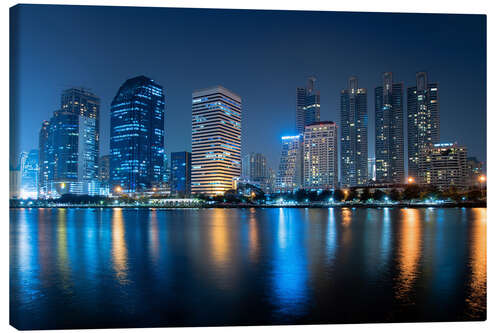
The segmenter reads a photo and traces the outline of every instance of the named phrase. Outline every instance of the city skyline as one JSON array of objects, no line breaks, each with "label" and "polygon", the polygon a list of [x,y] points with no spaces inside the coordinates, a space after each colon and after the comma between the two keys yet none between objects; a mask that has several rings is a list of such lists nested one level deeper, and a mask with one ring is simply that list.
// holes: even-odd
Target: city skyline
[{"label": "city skyline", "polygon": [[[86,86],[101,99],[101,156],[109,153],[109,110],[112,97],[121,83],[135,75],[147,75],[164,87],[167,100],[165,144],[167,152],[186,150],[190,145],[190,94],[195,88],[220,84],[238,93],[244,101],[242,155],[253,151],[262,152],[269,160],[269,165],[277,170],[281,135],[294,135],[295,91],[311,75],[316,76],[321,84],[321,120],[330,120],[339,123],[340,111],[339,90],[343,88],[348,77],[356,74],[359,78],[359,85],[368,89],[368,157],[374,157],[374,88],[379,85],[381,72],[390,71],[406,87],[410,87],[418,71],[427,71],[432,81],[440,84],[441,120],[441,141],[456,141],[468,147],[469,155],[486,161],[485,129],[486,125],[486,112],[467,112],[471,109],[485,110],[485,18],[477,15],[438,15],[318,12],[310,12],[305,21],[314,20],[311,27],[322,33],[305,42],[320,45],[317,53],[289,47],[294,41],[303,40],[303,34],[292,18],[305,12],[209,10],[211,15],[222,16],[226,19],[225,23],[213,24],[202,18],[197,9],[137,8],[77,7],[78,13],[73,7],[55,6],[22,6],[18,19],[27,22],[26,29],[19,33],[20,43],[39,37],[40,41],[27,47],[41,56],[34,61],[37,65],[37,77],[33,78],[32,63],[27,63],[21,54],[16,64],[22,71],[13,83],[21,87],[13,99],[13,109],[19,119],[23,119],[23,127],[14,126],[12,145],[12,155],[17,156],[20,151],[36,148],[38,136],[29,133],[38,132],[43,119],[47,121],[57,102],[57,95],[70,86]],[[181,44],[183,50],[176,50],[181,41],[169,33],[165,45],[156,50],[150,39],[160,35],[154,31],[139,44],[147,46],[145,50],[139,48],[117,58],[110,51],[110,47],[117,47],[118,52],[127,48],[111,38],[117,27],[121,27],[121,18],[135,19],[143,24],[140,32],[154,24],[161,31],[177,28],[181,23],[178,18],[179,14],[197,24],[207,26],[207,31],[196,36],[192,27],[182,32],[186,39],[195,41],[207,51],[195,56],[190,50],[189,42]],[[76,54],[80,47],[73,48],[62,57],[58,53],[58,39],[68,35],[46,37],[38,35],[64,22],[76,38],[82,41],[82,47],[95,45],[100,47],[99,57],[88,51],[82,55]],[[203,41],[205,34],[223,31],[226,23],[235,26],[228,35],[247,42],[244,46],[235,45],[225,54]],[[402,31],[387,39],[382,32],[390,30],[390,25],[383,20],[377,26],[378,32],[369,43],[350,43],[344,36],[363,29],[371,35],[368,28],[381,18],[400,24]],[[88,31],[84,31],[75,24],[94,14],[102,15],[108,18],[98,24],[101,31],[109,31],[95,40],[91,39]],[[251,36],[260,35],[249,27],[257,16],[268,33],[259,41]],[[432,27],[422,27],[426,33],[433,32],[432,39],[421,39],[416,27],[423,21]],[[433,47],[433,57],[423,56],[422,52],[412,52],[417,48],[412,41],[418,41],[421,48]],[[67,72],[53,67],[56,61],[43,65],[51,57],[61,60],[63,69],[69,66],[75,70]],[[50,10],[55,23],[42,27],[44,10]],[[343,43],[345,52],[336,51],[325,45],[335,40]],[[391,48],[398,46],[397,56],[386,53],[382,47],[375,47],[376,41]],[[147,64],[135,61],[152,51],[160,51]],[[285,28],[283,33],[273,29],[271,22],[278,21]],[[90,68],[86,73],[72,66],[75,61],[82,62],[81,68]],[[271,45],[279,38],[285,38],[280,49]],[[145,13],[153,19],[149,24],[140,18]],[[450,25],[459,37],[449,38]],[[362,51],[369,49],[382,57],[377,57]],[[254,51],[249,55],[244,55],[249,49],[266,51],[261,53]],[[354,29],[350,32],[341,27],[343,23]],[[171,51],[189,56],[183,59]],[[33,109],[38,111],[27,117]],[[276,63],[278,57],[284,64]]]}]

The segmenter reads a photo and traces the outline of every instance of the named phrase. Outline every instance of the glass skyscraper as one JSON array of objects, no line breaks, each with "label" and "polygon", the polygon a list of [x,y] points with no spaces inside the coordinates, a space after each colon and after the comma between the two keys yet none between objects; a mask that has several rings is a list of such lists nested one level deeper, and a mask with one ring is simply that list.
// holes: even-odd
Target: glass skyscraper
[{"label": "glass skyscraper", "polygon": [[296,91],[296,131],[300,134],[304,133],[305,126],[320,121],[320,92],[317,88],[317,81],[316,77],[312,76],[307,79],[306,87],[298,87]]},{"label": "glass skyscraper", "polygon": [[190,194],[191,182],[191,153],[186,151],[180,152],[172,152],[171,154],[170,189],[172,195],[179,196],[183,197]]},{"label": "glass skyscraper", "polygon": [[24,153],[26,157],[22,159],[21,164],[21,194],[20,192],[22,198],[31,198],[36,199],[38,196],[38,165],[39,151],[34,149],[28,153]]},{"label": "glass skyscraper", "polygon": [[151,189],[161,182],[164,156],[164,124],[165,98],[162,86],[151,79],[144,76],[139,76],[127,80],[119,89],[111,104],[110,141],[110,181],[113,191],[118,192],[133,193]]},{"label": "glass skyscraper", "polygon": [[408,88],[407,92],[408,132],[408,176],[413,178],[418,181],[418,176],[419,156],[421,152],[434,144],[439,143],[440,139],[439,91],[437,83],[428,83],[427,72],[418,72],[416,75],[416,86]]},{"label": "glass skyscraper", "polygon": [[404,137],[403,106],[403,83],[393,83],[393,76],[391,72],[385,72],[382,76],[383,85],[375,88],[375,145],[376,167],[376,181],[384,183],[398,183],[400,184],[404,182]]},{"label": "glass skyscraper", "polygon": [[368,176],[367,135],[368,116],[367,118],[367,96],[366,89],[362,88],[358,88],[358,78],[353,76],[349,78],[348,89],[341,90],[341,180],[342,186],[357,186],[366,185]]},{"label": "glass skyscraper", "polygon": [[233,188],[233,183],[241,174],[241,97],[221,86],[194,91],[192,95],[192,158],[191,191],[194,194],[202,193],[210,195],[220,195]]}]

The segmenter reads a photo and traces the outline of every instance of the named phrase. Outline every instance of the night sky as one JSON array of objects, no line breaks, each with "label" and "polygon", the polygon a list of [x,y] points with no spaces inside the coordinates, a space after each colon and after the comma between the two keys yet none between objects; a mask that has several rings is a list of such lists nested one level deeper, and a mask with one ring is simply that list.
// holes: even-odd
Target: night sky
[{"label": "night sky", "polygon": [[253,151],[265,153],[275,171],[279,162],[280,136],[294,134],[295,88],[304,85],[308,75],[316,75],[321,92],[321,120],[340,121],[340,90],[346,87],[349,75],[358,75],[360,88],[368,88],[369,131],[369,157],[374,157],[374,88],[381,84],[381,72],[392,70],[395,82],[404,82],[404,88],[415,85],[416,71],[427,71],[430,82],[440,82],[441,142],[455,141],[468,147],[469,155],[486,161],[486,17],[481,15],[448,15],[275,11],[69,6],[22,5],[11,8],[11,116],[11,161],[20,151],[38,148],[38,134],[42,121],[50,118],[53,111],[59,108],[61,91],[72,86],[89,88],[101,98],[101,155],[107,154],[109,147],[109,105],[125,79],[144,74],[164,87],[166,98],[166,148],[168,152],[191,149],[191,92],[196,89],[222,85],[240,95],[243,100],[243,154]]}]

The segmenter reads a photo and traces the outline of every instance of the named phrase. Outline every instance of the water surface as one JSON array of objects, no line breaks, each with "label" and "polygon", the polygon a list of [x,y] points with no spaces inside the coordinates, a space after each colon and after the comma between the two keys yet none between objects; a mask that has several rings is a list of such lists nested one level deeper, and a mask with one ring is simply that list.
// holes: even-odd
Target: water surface
[{"label": "water surface", "polygon": [[11,209],[10,222],[10,323],[20,329],[227,325],[336,323],[486,320],[486,208],[359,209],[339,208],[186,209],[170,210],[148,209]]}]

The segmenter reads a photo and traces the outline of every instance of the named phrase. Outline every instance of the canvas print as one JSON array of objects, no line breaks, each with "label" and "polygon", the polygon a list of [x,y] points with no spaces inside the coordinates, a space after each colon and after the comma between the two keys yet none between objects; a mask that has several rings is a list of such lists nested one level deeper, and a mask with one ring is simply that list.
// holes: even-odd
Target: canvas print
[{"label": "canvas print", "polygon": [[486,155],[486,15],[267,10],[79,6],[20,4],[10,8],[10,319],[10,324],[20,330],[251,325],[383,323],[486,320],[486,232],[487,164]]}]

